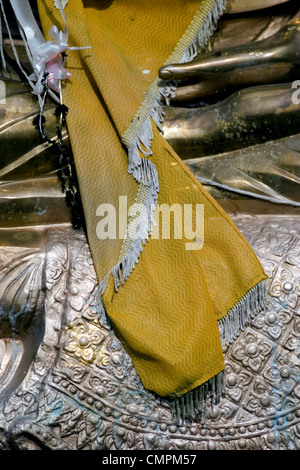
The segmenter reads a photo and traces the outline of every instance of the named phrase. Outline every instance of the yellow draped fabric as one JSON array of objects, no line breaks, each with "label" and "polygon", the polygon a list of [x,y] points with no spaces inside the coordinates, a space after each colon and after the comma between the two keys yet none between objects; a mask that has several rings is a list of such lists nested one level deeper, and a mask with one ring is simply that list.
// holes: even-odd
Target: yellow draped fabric
[{"label": "yellow draped fabric", "polygon": [[[266,277],[254,253],[227,215],[199,183],[164,139],[159,128],[161,117],[160,100],[173,91],[157,79],[158,69],[165,64],[192,58],[195,44],[205,43],[212,31],[212,26],[223,10],[223,0],[154,0],[150,2],[142,0],[69,0],[65,10],[69,32],[69,46],[91,46],[91,49],[68,52],[67,68],[73,74],[63,90],[63,99],[68,109],[67,124],[74,156],[87,227],[88,239],[100,287],[101,304],[104,308],[116,333],[130,356],[145,387],[163,397],[181,396],[216,377],[224,368],[224,363],[220,333],[232,341],[248,316],[253,314],[262,297],[262,283]],[[97,229],[100,218],[98,208],[107,203],[118,209],[121,197],[126,197],[128,206],[136,201],[149,207],[149,202],[161,205],[198,205],[204,208],[204,241],[200,249],[187,249],[186,243],[191,243],[187,236],[175,237],[172,231],[170,237],[154,236],[139,244],[131,237],[100,238]],[[46,37],[52,24],[64,26],[59,11],[52,0],[39,0],[39,11]],[[135,213],[128,217],[128,223],[139,219]]]}]

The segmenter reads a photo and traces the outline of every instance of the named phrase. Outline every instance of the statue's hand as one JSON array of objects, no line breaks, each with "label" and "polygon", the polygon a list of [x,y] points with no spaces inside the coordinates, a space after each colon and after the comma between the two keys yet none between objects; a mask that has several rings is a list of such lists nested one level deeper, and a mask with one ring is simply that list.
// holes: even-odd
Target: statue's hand
[{"label": "statue's hand", "polygon": [[196,59],[188,63],[166,65],[159,70],[159,77],[164,80],[177,80],[182,81],[176,91],[172,102],[189,102],[203,99],[219,93],[247,86],[289,81],[299,78],[300,60],[300,19],[291,22],[278,32],[266,39],[245,45],[232,47],[199,55]]}]

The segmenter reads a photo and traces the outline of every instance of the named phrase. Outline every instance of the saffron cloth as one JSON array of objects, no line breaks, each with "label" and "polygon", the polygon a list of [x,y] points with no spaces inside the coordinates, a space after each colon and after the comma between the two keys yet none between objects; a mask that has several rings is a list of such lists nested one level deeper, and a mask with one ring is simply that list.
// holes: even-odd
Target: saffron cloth
[{"label": "saffron cloth", "polygon": [[[220,0],[147,0],[69,0],[64,10],[67,20],[70,46],[92,48],[69,51],[66,66],[72,77],[67,80],[62,92],[64,104],[68,107],[67,122],[85,216],[88,239],[99,283],[95,297],[100,319],[105,314],[129,355],[145,387],[163,398],[191,397],[196,410],[204,386],[208,390],[218,387],[224,366],[223,345],[231,343],[263,304],[266,276],[254,252],[228,216],[187,168],[162,135],[163,107],[172,94],[173,85],[159,80],[158,69],[165,64],[188,61],[208,42],[227,2]],[[153,236],[154,222],[159,226],[155,208],[164,206],[203,207],[203,240],[191,240],[185,232],[177,238],[174,227],[170,227],[170,237]],[[104,205],[118,209],[121,200],[133,207],[124,225],[118,223],[115,237],[99,237]],[[60,13],[52,0],[37,0],[45,37],[53,24],[65,28]],[[193,212],[194,227],[197,221]]]}]

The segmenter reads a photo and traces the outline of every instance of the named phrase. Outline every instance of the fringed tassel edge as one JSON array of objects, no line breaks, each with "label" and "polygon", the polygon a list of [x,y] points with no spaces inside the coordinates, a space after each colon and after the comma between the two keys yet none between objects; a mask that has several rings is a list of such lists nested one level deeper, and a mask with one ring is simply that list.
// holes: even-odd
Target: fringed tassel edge
[{"label": "fringed tassel edge", "polygon": [[[179,397],[171,398],[171,405],[172,417],[178,422],[182,423],[188,420],[194,420],[205,421],[209,400],[212,406],[218,404],[225,390],[224,379],[224,370],[195,389],[190,391]],[[267,283],[264,279],[247,292],[218,324],[222,345],[230,345],[250,323],[252,318],[266,307],[268,302],[268,294]]]},{"label": "fringed tassel edge", "polygon": [[[164,65],[175,63],[189,62],[194,59],[199,52],[207,45],[215,30],[218,21],[225,9],[227,4],[227,0],[208,0],[201,5],[201,9],[194,19],[191,23],[186,33],[181,39],[172,53]],[[136,114],[130,126],[122,137],[122,141],[129,151],[136,146],[137,142],[141,141],[143,146],[149,150],[148,156],[151,155],[151,143],[144,141],[143,135],[144,131],[143,127],[146,120],[151,116],[161,132],[162,130],[162,123],[164,119],[164,115],[162,107],[165,103],[167,106],[176,88],[174,84],[163,82],[157,78],[149,89],[145,99]]]},{"label": "fringed tassel edge", "polygon": [[[105,311],[101,301],[101,297],[105,290],[109,276],[113,275],[115,290],[117,290],[127,279],[137,263],[144,246],[151,235],[154,222],[154,211],[157,203],[159,190],[159,181],[156,166],[148,159],[152,154],[153,129],[151,119],[155,123],[158,129],[163,132],[162,126],[164,119],[163,106],[169,103],[174,93],[175,87],[171,85],[162,86],[157,79],[150,89],[144,102],[137,113],[130,127],[122,137],[122,142],[128,149],[128,173],[132,175],[139,185],[138,191],[135,203],[136,212],[132,214],[128,226],[128,233],[135,224],[136,229],[134,234],[127,233],[121,251],[119,260],[101,283],[91,297],[89,304],[93,307],[97,306],[101,323],[106,318]],[[217,21],[223,12],[226,5],[226,0],[218,0],[214,2],[208,0],[205,12],[193,21],[187,33],[182,39],[171,57],[179,61],[185,61],[192,60],[201,48],[205,46],[213,33]],[[147,194],[142,199],[139,195],[143,192]]]},{"label": "fringed tassel edge", "polygon": [[187,421],[200,421],[204,422],[206,418],[208,404],[210,400],[212,406],[218,404],[224,392],[224,372],[222,371],[203,384],[179,397],[171,398],[171,407],[172,419],[182,424]]},{"label": "fringed tassel edge", "polygon": [[[219,19],[223,13],[225,9],[227,4],[227,0],[218,0],[213,4],[205,18],[202,22],[202,16],[201,12],[197,16],[190,26],[191,34],[194,30],[194,37],[187,48],[183,54],[181,53],[181,47],[185,47],[185,37],[183,38],[182,45],[180,42],[168,62],[170,64],[173,60],[177,61],[176,54],[179,53],[183,55],[178,62],[188,62],[194,59],[196,55],[204,49],[211,38],[213,34],[217,27],[217,23]],[[198,22],[201,22],[200,28],[199,26]]]},{"label": "fringed tassel edge", "polygon": [[[132,124],[128,130],[122,137],[122,142],[128,149],[128,172],[132,175],[139,185],[139,189],[136,200],[137,213],[131,217],[131,222],[135,220],[136,233],[125,239],[121,251],[121,258],[117,264],[112,270],[116,289],[125,282],[137,262],[145,244],[152,232],[152,226],[154,222],[154,211],[157,203],[159,190],[159,180],[155,165],[148,158],[153,154],[151,149],[153,137],[152,119],[160,131],[163,132],[162,124],[164,119],[163,106],[169,103],[175,89],[172,85],[161,86],[157,80],[150,89],[146,98],[135,117]],[[192,60],[198,52],[209,40],[226,5],[226,0],[213,1],[209,0],[205,6],[204,13],[197,15],[187,32],[180,42],[178,47],[170,57],[180,60]],[[147,196],[143,199],[138,197],[142,187],[147,189]],[[140,205],[144,205],[144,210],[141,211]]]},{"label": "fringed tassel edge", "polygon": [[[128,147],[128,171],[140,185],[149,188],[145,206],[147,217],[141,217],[136,231],[142,236],[134,236],[130,247],[127,240],[125,240],[121,251],[123,255],[121,262],[113,269],[113,273],[116,287],[128,277],[138,259],[146,240],[148,240],[152,232],[153,216],[158,197],[159,183],[156,167],[148,158],[153,154],[151,149],[153,137],[152,119],[159,130],[163,132],[162,124],[164,119],[163,106],[169,103],[175,89],[172,85],[160,86],[158,79],[150,89],[144,102],[141,106],[130,127],[122,137],[122,143]],[[214,1],[210,0],[205,2],[203,8],[194,19],[169,60],[188,61],[192,60],[201,49],[207,44],[215,29],[217,21],[220,17],[226,5],[226,0],[220,0]],[[142,203],[137,194],[136,203],[138,207]],[[127,253],[123,247],[126,246]]]},{"label": "fringed tassel edge", "polygon": [[246,327],[254,316],[266,307],[268,300],[268,292],[266,280],[263,280],[247,292],[228,313],[225,317],[218,322],[219,331],[222,344],[222,346],[229,346],[240,334]]}]

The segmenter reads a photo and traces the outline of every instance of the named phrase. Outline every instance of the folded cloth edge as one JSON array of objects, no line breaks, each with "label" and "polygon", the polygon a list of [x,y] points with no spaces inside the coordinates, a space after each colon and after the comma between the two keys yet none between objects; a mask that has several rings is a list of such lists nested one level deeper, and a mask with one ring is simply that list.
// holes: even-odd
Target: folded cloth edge
[{"label": "folded cloth edge", "polygon": [[[152,155],[151,147],[153,135],[152,125],[156,125],[158,130],[163,133],[162,125],[164,120],[163,106],[169,103],[175,88],[173,84],[162,82],[158,77],[149,87],[144,100],[127,130],[121,137],[122,142],[128,149],[128,171],[139,184],[136,198],[137,208],[142,204],[147,209],[148,217],[146,226],[140,227],[145,221],[140,219],[138,214],[131,214],[131,219],[128,224],[140,233],[142,237],[125,238],[118,262],[99,284],[93,300],[97,299],[97,311],[102,322],[107,320],[105,309],[102,303],[101,298],[107,286],[110,275],[113,276],[115,291],[124,284],[138,261],[144,245],[151,235],[151,225],[153,221],[153,209],[156,205],[159,189],[159,182],[155,166],[146,158]],[[165,64],[190,62],[207,44],[214,32],[218,21],[226,8],[227,0],[206,0],[201,5],[200,9],[190,24],[186,32]],[[222,347],[227,346],[233,342],[249,323],[251,318],[265,307],[267,300],[267,285],[266,280],[261,280],[248,291],[228,312],[218,323]],[[217,404],[224,392],[224,369],[198,386],[170,397],[173,416],[176,420],[196,419],[200,417],[205,419],[207,402],[210,398],[212,404]]]}]

